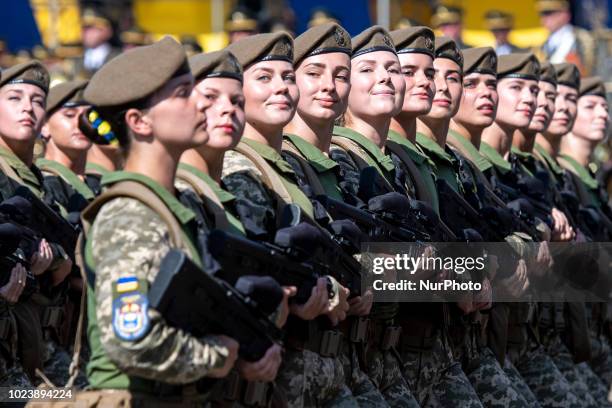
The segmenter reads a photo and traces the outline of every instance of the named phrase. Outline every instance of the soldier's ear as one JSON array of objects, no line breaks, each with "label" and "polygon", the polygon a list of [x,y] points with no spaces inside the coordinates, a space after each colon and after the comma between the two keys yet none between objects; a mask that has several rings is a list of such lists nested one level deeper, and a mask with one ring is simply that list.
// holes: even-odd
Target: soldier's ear
[{"label": "soldier's ear", "polygon": [[132,108],[127,110],[125,114],[125,120],[127,128],[138,138],[139,137],[149,138],[153,136],[153,128],[150,120],[142,110]]},{"label": "soldier's ear", "polygon": [[43,140],[43,141],[47,142],[49,141],[51,137],[50,130],[48,123],[46,121],[41,130],[41,137]]}]

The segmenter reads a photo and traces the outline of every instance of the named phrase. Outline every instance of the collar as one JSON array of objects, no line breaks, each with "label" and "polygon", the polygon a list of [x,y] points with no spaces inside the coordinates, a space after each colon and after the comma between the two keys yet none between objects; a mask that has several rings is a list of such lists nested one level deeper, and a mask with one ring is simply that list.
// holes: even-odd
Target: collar
[{"label": "collar", "polygon": [[506,160],[492,147],[485,142],[481,142],[480,153],[492,163],[497,169],[503,173],[506,173],[512,170],[511,164]]},{"label": "collar", "polygon": [[241,142],[246,144],[253,149],[259,154],[267,161],[276,168],[283,173],[291,175],[296,175],[291,167],[282,157],[278,152],[271,147],[259,142],[250,139],[242,138]]},{"label": "collar", "polygon": [[492,165],[476,148],[469,140],[462,135],[457,132],[453,130],[449,130],[449,136],[448,134],[449,141],[453,141],[460,145],[466,152],[469,156],[469,158],[476,166],[481,172],[484,172],[492,167]]},{"label": "collar", "polygon": [[9,165],[14,169],[17,174],[23,181],[42,189],[42,183],[40,179],[36,176],[36,170],[38,170],[33,163],[32,168],[30,168],[17,156],[11,151],[5,148],[0,146],[0,156],[4,158]]},{"label": "collar", "polygon": [[421,133],[417,132],[416,135],[416,140],[419,145],[425,152],[430,157],[435,156],[437,160],[441,160],[446,162],[451,165],[454,165],[455,159],[450,155],[441,147],[433,140]]},{"label": "collar", "polygon": [[593,190],[598,189],[598,182],[592,175],[589,169],[584,167],[573,158],[565,154],[560,154],[560,158],[561,157],[567,161],[574,169],[576,173],[583,183],[588,187]]},{"label": "collar", "polygon": [[88,162],[87,164],[86,162],[86,174],[92,174],[103,175],[109,173],[109,170],[108,170],[102,166],[96,163],[90,162],[92,163]]},{"label": "collar", "polygon": [[143,184],[151,190],[161,199],[177,218],[182,225],[186,224],[195,218],[195,213],[181,204],[179,200],[172,194],[158,183],[146,176],[142,174],[123,171],[116,171],[114,172],[110,172],[102,177],[101,184],[103,186],[107,186],[122,181],[135,181]]},{"label": "collar", "polygon": [[536,143],[534,146],[534,150],[541,156],[548,165],[553,172],[559,175],[563,174],[563,170],[556,160],[540,145]]},{"label": "collar", "polygon": [[350,139],[358,144],[371,155],[382,168],[387,171],[390,172],[394,170],[395,166],[391,157],[383,153],[382,150],[371,141],[361,134],[351,129],[345,127],[335,126],[332,134]]},{"label": "collar", "polygon": [[318,173],[322,173],[338,167],[338,164],[326,156],[321,150],[307,142],[307,141],[296,135],[292,134],[285,134],[284,138],[292,143],[296,148],[306,159]]},{"label": "collar", "polygon": [[429,159],[416,145],[406,138],[402,136],[397,132],[393,130],[389,130],[388,139],[407,148],[407,152],[412,160],[417,164],[421,164],[425,162],[429,162]]},{"label": "collar", "polygon": [[221,203],[225,203],[230,202],[235,200],[235,196],[222,188],[219,184],[206,173],[201,171],[195,167],[191,165],[184,163],[179,163],[178,167],[185,170],[190,172],[197,176],[209,186],[213,191],[220,201]]},{"label": "collar", "polygon": [[86,199],[92,200],[96,197],[87,184],[82,181],[72,170],[59,162],[50,160],[45,158],[39,158],[36,162],[37,166],[44,170],[45,167],[57,171],[61,177],[65,179],[67,183],[71,185],[74,189]]}]

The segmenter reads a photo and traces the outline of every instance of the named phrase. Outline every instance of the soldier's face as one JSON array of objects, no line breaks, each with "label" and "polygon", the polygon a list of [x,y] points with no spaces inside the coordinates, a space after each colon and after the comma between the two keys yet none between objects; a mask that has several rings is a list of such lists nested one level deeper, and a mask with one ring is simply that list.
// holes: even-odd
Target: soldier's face
[{"label": "soldier's face", "polygon": [[513,129],[522,129],[527,128],[535,112],[537,95],[539,91],[538,82],[534,80],[529,80],[517,78],[502,78],[498,83],[499,104],[495,121],[503,127],[507,127]]},{"label": "soldier's face", "polygon": [[573,126],[572,133],[576,136],[590,141],[594,143],[600,142],[606,138],[608,132],[609,120],[609,109],[607,101],[604,97],[593,95],[586,95],[578,98],[577,109],[577,115]]},{"label": "soldier's face", "polygon": [[29,143],[33,144],[42,127],[45,116],[46,96],[45,92],[37,86],[29,84],[9,84],[0,88],[0,136],[9,146],[21,143]]},{"label": "soldier's face", "polygon": [[344,113],[348,104],[348,98],[351,87],[350,80],[351,64],[349,55],[342,53],[327,53],[306,58],[301,62],[296,71],[296,79],[300,95],[297,111],[301,118],[309,122],[328,122],[334,120]]},{"label": "soldier's face", "polygon": [[405,82],[401,74],[400,64],[396,54],[388,51],[375,51],[353,58],[351,62],[351,91],[349,95],[349,109],[356,117],[367,118],[375,117],[379,121],[381,117],[392,117],[401,111],[406,87]]},{"label": "soldier's face", "polygon": [[155,138],[171,152],[179,155],[186,149],[200,145],[208,141],[206,110],[212,105],[206,98],[198,98],[193,93],[193,78],[191,74],[185,74],[172,79],[153,96],[152,104],[144,116]]},{"label": "soldier's face", "polygon": [[92,143],[80,130],[78,126],[78,117],[82,114],[90,107],[87,106],[80,106],[76,107],[70,107],[62,108],[53,113],[47,120],[46,124],[42,127],[42,133],[45,138],[51,138],[55,146],[70,157],[77,155],[81,155],[89,149]]},{"label": "soldier's face", "polygon": [[402,113],[410,114],[416,116],[427,114],[431,108],[433,99],[435,92],[435,85],[434,81],[435,71],[432,58],[428,55],[419,53],[403,53],[398,55],[402,72],[406,85],[406,91],[402,108]]},{"label": "soldier's face", "polygon": [[556,87],[552,84],[546,81],[539,81],[539,89],[537,99],[537,106],[533,117],[529,125],[529,130],[535,132],[542,132],[547,129],[552,118],[555,109]]},{"label": "soldier's face", "polygon": [[459,109],[453,119],[456,122],[470,128],[476,127],[483,128],[490,126],[495,119],[498,102],[497,84],[497,80],[495,76],[490,74],[470,73],[463,78],[463,90]]},{"label": "soldier's face", "polygon": [[244,73],[244,81],[243,88],[245,100],[246,121],[253,126],[261,128],[270,128],[274,131],[285,126],[294,116],[299,98],[299,92],[296,82],[294,68],[290,62],[278,61],[264,61],[253,64]]},{"label": "soldier's face", "polygon": [[104,43],[109,40],[112,36],[113,32],[110,27],[88,26],[84,26],[82,30],[82,37],[83,45],[87,48],[94,48]]},{"label": "soldier's face", "polygon": [[446,58],[438,58],[434,60],[435,77],[434,78],[436,91],[433,98],[432,107],[429,113],[425,117],[433,119],[449,119],[455,115],[458,111],[462,94],[462,76],[461,69],[458,64],[451,60]]},{"label": "soldier's face", "polygon": [[563,85],[557,85],[557,94],[555,100],[555,105],[553,117],[548,127],[545,132],[548,135],[560,137],[568,133],[572,128],[577,112],[577,106],[578,92],[573,88]]},{"label": "soldier's face", "polygon": [[206,112],[207,120],[207,127],[209,139],[205,146],[207,148],[225,151],[237,146],[245,126],[244,96],[241,82],[235,79],[227,78],[206,78],[198,83],[194,89],[195,97],[205,98],[212,104]]}]

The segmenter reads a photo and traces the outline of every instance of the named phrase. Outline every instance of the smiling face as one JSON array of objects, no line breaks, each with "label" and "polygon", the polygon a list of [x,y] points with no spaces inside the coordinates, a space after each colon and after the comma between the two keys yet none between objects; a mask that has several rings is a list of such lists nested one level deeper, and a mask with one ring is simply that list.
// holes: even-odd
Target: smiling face
[{"label": "smiling face", "polygon": [[436,91],[433,100],[432,107],[429,113],[425,117],[433,119],[449,119],[457,113],[462,95],[462,75],[460,66],[450,59],[444,58],[438,58],[434,60],[435,78],[435,85]]},{"label": "smiling face", "polygon": [[540,132],[545,131],[548,127],[555,109],[556,87],[552,83],[545,81],[539,81],[539,90],[537,100],[535,113],[529,125],[529,131]]},{"label": "smiling face", "polygon": [[474,73],[470,73],[463,78],[463,90],[459,109],[453,119],[455,122],[463,124],[469,127],[479,127],[484,128],[490,126],[493,122],[495,118],[498,101],[497,84],[497,80],[495,76],[490,74]]},{"label": "smiling face", "polygon": [[401,71],[406,84],[406,90],[402,109],[402,113],[407,113],[415,116],[427,114],[431,108],[434,94],[436,89],[434,81],[435,71],[432,58],[428,55],[419,53],[402,53],[397,55],[400,61]]},{"label": "smiling face", "polygon": [[351,65],[350,57],[344,53],[335,52],[316,55],[306,58],[301,62],[296,71],[296,80],[300,95],[297,110],[301,118],[308,122],[331,122],[343,114],[347,107],[349,94],[351,87],[350,83]]},{"label": "smiling face", "polygon": [[352,59],[351,64],[351,89],[348,101],[349,109],[352,115],[363,118],[380,117],[394,117],[402,108],[406,84],[400,72],[400,64],[396,54],[388,51],[376,51],[361,55]]},{"label": "smiling face", "polygon": [[548,127],[545,132],[548,135],[560,137],[568,133],[572,128],[577,112],[577,107],[578,91],[571,87],[559,84],[557,87],[557,94],[555,100],[553,117]]},{"label": "smiling face", "polygon": [[295,113],[299,96],[299,90],[296,84],[294,68],[290,62],[275,60],[273,61],[261,61],[250,66],[244,73],[244,82],[243,87],[245,102],[246,121],[250,124],[255,126],[262,125],[266,127],[282,128],[290,121]]},{"label": "smiling face", "polygon": [[46,137],[50,137],[58,148],[69,155],[81,154],[89,149],[92,143],[80,130],[78,124],[78,119],[80,115],[85,113],[89,108],[89,106],[76,106],[74,107],[63,107],[54,112],[47,120],[46,124],[42,127],[42,134]]},{"label": "smiling face", "polygon": [[0,136],[7,141],[15,143],[23,142],[32,143],[36,138],[42,126],[45,116],[46,95],[44,91],[37,86],[29,84],[8,84],[0,88]]},{"label": "smiling face", "polygon": [[509,127],[515,129],[527,128],[534,114],[536,105],[536,101],[539,90],[538,81],[518,78],[502,78],[498,83],[499,104],[495,121],[505,127]]},{"label": "smiling face", "polygon": [[576,119],[573,126],[572,133],[576,136],[590,141],[596,143],[603,141],[607,137],[609,122],[609,106],[605,97],[594,95],[585,95],[578,99]]},{"label": "smiling face", "polygon": [[205,99],[213,105],[206,111],[207,123],[207,130],[209,135],[209,139],[205,146],[210,148],[222,150],[228,150],[236,146],[240,140],[245,125],[244,96],[241,82],[239,80],[230,78],[206,78],[198,83],[194,88],[194,93],[198,96]]}]

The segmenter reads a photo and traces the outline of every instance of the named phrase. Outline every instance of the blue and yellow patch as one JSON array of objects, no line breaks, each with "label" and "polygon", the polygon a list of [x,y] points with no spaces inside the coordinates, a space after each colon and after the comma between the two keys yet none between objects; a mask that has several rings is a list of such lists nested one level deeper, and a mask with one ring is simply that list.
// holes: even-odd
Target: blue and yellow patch
[{"label": "blue and yellow patch", "polygon": [[118,279],[113,285],[113,312],[112,316],[113,320],[113,327],[115,334],[119,339],[127,341],[135,341],[141,339],[148,331],[150,327],[150,321],[148,315],[148,300],[140,282],[135,276],[129,276]]}]

